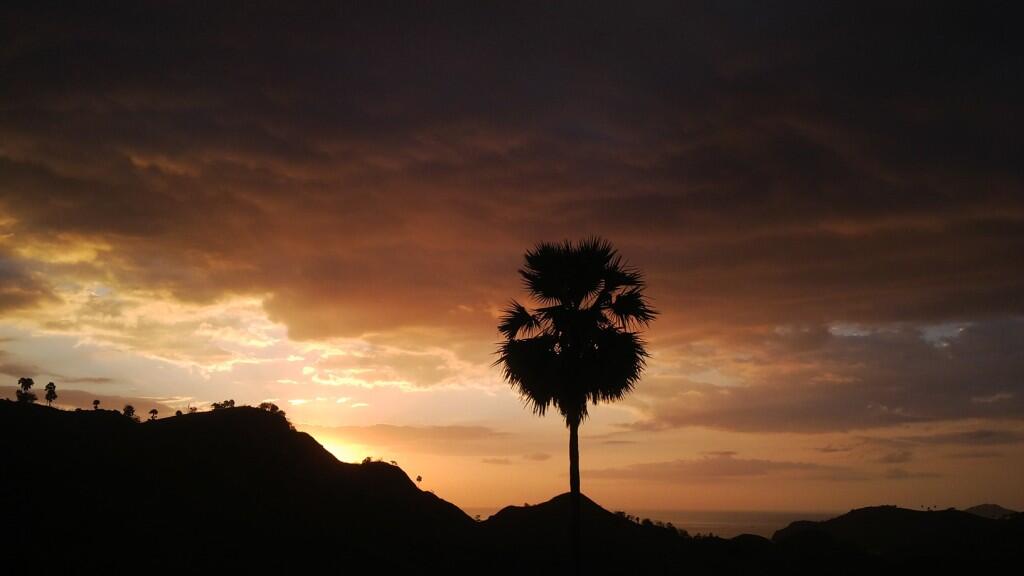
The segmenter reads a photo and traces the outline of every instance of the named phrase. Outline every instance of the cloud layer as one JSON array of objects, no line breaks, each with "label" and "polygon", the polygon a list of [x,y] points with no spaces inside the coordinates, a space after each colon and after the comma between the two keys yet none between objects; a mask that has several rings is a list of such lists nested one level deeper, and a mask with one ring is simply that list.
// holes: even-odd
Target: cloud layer
[{"label": "cloud layer", "polygon": [[1024,341],[1024,320],[990,321],[932,331],[904,324],[873,329],[842,327],[815,327],[779,330],[752,342],[719,347],[688,344],[677,355],[683,359],[661,368],[637,394],[637,402],[646,417],[630,426],[642,429],[694,425],[744,431],[783,431],[806,432],[861,429],[909,423],[974,418],[1021,418],[1024,414],[1024,356],[1018,343]]},{"label": "cloud layer", "polygon": [[[524,250],[539,240],[605,234],[646,274],[661,317],[650,334],[655,359],[633,402],[637,430],[695,426],[744,431],[822,432],[961,418],[1024,417],[1024,266],[1024,176],[1017,153],[1022,93],[1019,36],[993,7],[888,9],[884,19],[858,6],[696,7],[665,3],[636,8],[509,7],[497,13],[468,7],[452,15],[421,8],[402,14],[324,3],[300,10],[262,2],[237,10],[142,3],[110,13],[92,8],[55,14],[35,3],[11,9],[2,30],[0,106],[0,311],[7,319],[189,365],[228,371],[281,339],[268,325],[279,322],[293,341],[363,340],[367,353],[322,359],[314,368],[321,384],[396,383],[416,389],[451,384],[463,373],[484,382],[495,335],[495,311],[519,290],[515,271]],[[0,357],[5,373],[32,368],[11,355]]]},{"label": "cloud layer", "polygon": [[733,453],[726,454],[709,454],[697,459],[679,460],[663,462],[639,463],[624,467],[599,469],[587,471],[587,477],[601,479],[653,481],[673,484],[710,483],[755,477],[778,476],[819,480],[855,480],[859,478],[850,469],[807,462],[797,462],[763,459],[737,458]]}]

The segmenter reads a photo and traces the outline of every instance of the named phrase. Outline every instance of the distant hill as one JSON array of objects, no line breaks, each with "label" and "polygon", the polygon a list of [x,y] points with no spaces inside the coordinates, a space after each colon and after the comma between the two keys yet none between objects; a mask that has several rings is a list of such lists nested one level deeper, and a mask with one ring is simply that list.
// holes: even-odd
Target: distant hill
[{"label": "distant hill", "polygon": [[1018,513],[1016,512],[995,504],[982,504],[965,509],[965,512],[986,518],[993,519],[1001,519],[1010,517]]},{"label": "distant hill", "polygon": [[[728,540],[716,537],[692,537],[672,527],[627,517],[620,513],[611,513],[583,495],[581,505],[582,539],[586,547],[582,561],[582,574],[762,574],[791,573],[793,568],[782,562],[770,540],[756,535],[741,535]],[[510,574],[539,573],[572,574],[568,551],[564,543],[568,540],[569,494],[562,494],[546,502],[535,505],[506,507],[484,522],[494,555],[504,563],[501,573]]]},{"label": "distant hill", "polygon": [[[379,462],[352,464],[339,462],[310,436],[294,430],[282,416],[253,408],[239,407],[137,423],[112,410],[67,411],[0,400],[0,547],[3,551],[0,567],[30,566],[10,573],[76,573],[146,571],[285,573],[428,574],[572,574],[567,553],[569,496],[564,494],[534,506],[509,506],[483,522],[474,521],[455,506],[417,487],[399,467]],[[888,507],[860,509],[824,522],[797,522],[780,531],[770,540],[749,534],[734,538],[692,537],[673,528],[613,513],[582,497],[584,574],[829,574],[894,573],[924,566],[946,567],[969,561],[972,568],[1022,560],[1022,515],[996,521],[962,511],[920,512]]]},{"label": "distant hill", "polygon": [[938,511],[918,511],[889,506],[880,506],[857,509],[835,518],[820,522],[796,522],[774,534],[773,541],[797,556],[827,553],[835,557],[884,558],[891,563],[912,566],[929,559],[936,563],[959,562],[975,563],[994,562],[995,558],[1021,558],[1024,553],[1024,523],[1017,520],[995,520],[953,509]]}]

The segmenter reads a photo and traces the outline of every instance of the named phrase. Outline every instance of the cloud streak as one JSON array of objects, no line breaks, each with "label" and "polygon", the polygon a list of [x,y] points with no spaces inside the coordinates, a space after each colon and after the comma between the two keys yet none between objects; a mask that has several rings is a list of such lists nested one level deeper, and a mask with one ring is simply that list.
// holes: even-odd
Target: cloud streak
[{"label": "cloud streak", "polygon": [[[1024,358],[1011,342],[1024,341],[1024,320],[979,322],[956,330],[954,336],[930,341],[919,327],[903,325],[864,329],[814,327],[773,331],[751,342],[701,347],[688,344],[680,347],[678,364],[661,368],[638,393],[638,405],[648,417],[630,425],[635,429],[658,429],[681,426],[705,426],[731,430],[817,432],[859,430],[911,423],[972,418],[1023,418],[1024,410],[1018,392],[1023,384]],[[975,402],[976,396],[1002,394],[1000,402]],[[705,374],[710,366],[720,375],[712,379]]]},{"label": "cloud streak", "polygon": [[677,484],[706,483],[773,476],[796,477],[807,479],[854,479],[855,475],[848,468],[805,462],[759,459],[738,458],[731,453],[715,453],[694,459],[679,459],[671,461],[642,463],[621,467],[607,468],[585,471],[588,478],[612,480],[631,480],[650,481]]}]

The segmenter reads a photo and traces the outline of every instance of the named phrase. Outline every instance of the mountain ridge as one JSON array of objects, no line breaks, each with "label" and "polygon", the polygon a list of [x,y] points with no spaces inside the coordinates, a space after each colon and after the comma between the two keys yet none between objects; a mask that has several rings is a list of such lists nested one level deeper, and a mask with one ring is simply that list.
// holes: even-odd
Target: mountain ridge
[{"label": "mountain ridge", "polygon": [[[112,410],[67,411],[0,400],[0,434],[6,441],[0,485],[0,541],[6,545],[8,562],[32,562],[40,572],[125,571],[155,562],[214,570],[303,573],[326,570],[397,573],[428,569],[453,574],[571,574],[567,551],[569,495],[564,493],[540,504],[505,507],[484,521],[474,521],[455,505],[420,489],[401,468],[384,462],[341,463],[309,435],[295,430],[281,415],[249,407],[229,408],[138,423]],[[768,539],[748,534],[726,539],[710,536],[691,536],[672,527],[611,512],[582,495],[584,574],[680,574],[694,571],[724,574],[813,574],[825,567],[838,574],[897,572],[922,565],[944,566],[1021,560],[1022,514],[996,521],[963,511],[920,512],[892,507],[866,507],[823,522],[794,522]]]}]

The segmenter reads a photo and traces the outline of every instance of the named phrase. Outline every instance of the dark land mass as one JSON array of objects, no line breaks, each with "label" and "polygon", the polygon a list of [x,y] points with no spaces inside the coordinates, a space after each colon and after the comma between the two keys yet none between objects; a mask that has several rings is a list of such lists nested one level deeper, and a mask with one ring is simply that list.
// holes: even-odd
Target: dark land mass
[{"label": "dark land mass", "polygon": [[[506,508],[481,523],[473,520],[452,504],[419,489],[400,468],[383,462],[341,463],[307,434],[295,431],[282,416],[254,408],[229,408],[138,423],[115,411],[64,411],[0,400],[0,432],[5,444],[0,469],[0,573],[167,572],[206,573],[223,570],[264,573],[487,574],[573,574],[567,554],[568,494],[538,505]],[[767,539],[747,534],[730,539],[691,536],[673,528],[612,513],[583,497],[583,574],[821,574],[903,573],[963,567],[975,573],[1024,560],[1024,515],[1015,512],[995,518],[956,510],[927,512],[888,507],[863,508],[824,522],[796,522]]]},{"label": "dark land mass", "polygon": [[964,511],[979,516],[992,519],[1001,519],[1010,517],[1018,513],[1017,512],[1003,507],[996,504],[987,503],[968,508]]}]

